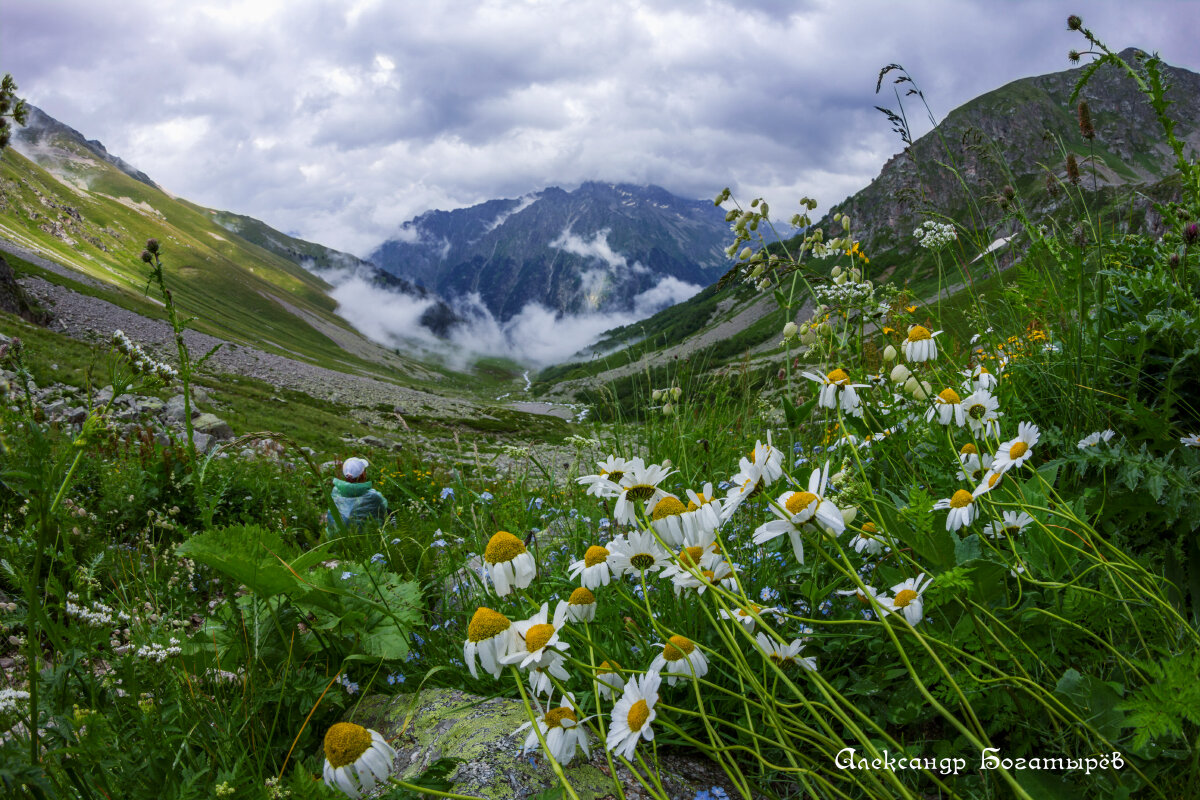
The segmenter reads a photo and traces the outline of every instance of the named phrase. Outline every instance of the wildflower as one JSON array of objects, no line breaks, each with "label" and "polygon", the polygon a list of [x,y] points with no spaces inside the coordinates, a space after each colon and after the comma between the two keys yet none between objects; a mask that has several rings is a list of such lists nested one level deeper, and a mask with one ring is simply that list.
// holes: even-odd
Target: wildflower
[{"label": "wildflower", "polygon": [[622,692],[626,684],[622,674],[620,665],[616,662],[605,660],[597,669],[596,676],[597,690],[600,696],[611,700],[614,692]]},{"label": "wildflower", "polygon": [[[540,746],[538,732],[540,732],[552,757],[563,766],[570,763],[578,749],[582,750],[585,756],[590,756],[590,753],[586,728],[580,724],[574,705],[574,697],[569,693],[564,693],[559,707],[549,709],[542,713],[539,706],[539,716],[536,721],[538,731],[531,730],[524,743],[521,755],[537,750]],[[514,734],[531,727],[531,722],[526,722],[515,730]]]},{"label": "wildflower", "polygon": [[657,486],[674,471],[656,464],[646,465],[639,462],[632,465],[630,471],[621,478],[620,489],[614,512],[614,518],[620,523],[631,524],[636,522],[636,511],[639,505],[644,504],[643,511],[647,511],[668,494]]},{"label": "wildflower", "polygon": [[776,607],[763,607],[756,604],[752,604],[748,606],[736,608],[731,612],[721,608],[720,614],[721,618],[739,621],[750,633],[754,630],[756,623],[756,617],[760,618],[764,613],[773,613],[777,615],[782,613],[783,609]]},{"label": "wildflower", "polygon": [[1078,442],[1077,447],[1082,450],[1092,447],[1096,447],[1100,442],[1107,442],[1116,434],[1112,429],[1107,429],[1101,432],[1094,432],[1086,436]]},{"label": "wildflower", "polygon": [[902,347],[906,360],[913,362],[931,361],[937,358],[937,349],[935,339],[942,331],[931,332],[926,328],[920,325],[912,325],[909,330],[908,335]]},{"label": "wildflower", "polygon": [[882,354],[882,357],[885,362],[890,362],[896,360],[898,353],[893,345],[889,344],[885,348]]},{"label": "wildflower", "polygon": [[516,643],[515,634],[510,621],[502,614],[485,607],[478,607],[468,625],[468,637],[464,645],[464,659],[473,678],[478,678],[476,667],[476,655],[482,664],[483,668],[498,679],[502,670],[501,658],[509,652]]},{"label": "wildflower", "polygon": [[609,549],[594,544],[586,550],[583,559],[573,562],[568,568],[568,572],[572,578],[579,578],[583,586],[589,589],[595,589],[602,585],[608,585],[611,579],[611,571],[607,562],[610,553]]},{"label": "wildflower", "polygon": [[486,491],[479,495],[479,501],[485,503],[490,503],[494,498],[490,492]]},{"label": "wildflower", "polygon": [[996,538],[1013,537],[1019,534],[1030,524],[1034,521],[1030,515],[1024,512],[1018,512],[1003,511],[1002,520],[987,523],[983,529],[983,533],[990,538]]},{"label": "wildflower", "polygon": [[529,619],[513,623],[516,638],[510,651],[499,659],[505,664],[516,664],[522,669],[538,666],[544,666],[556,657],[561,658],[561,654],[555,651],[568,649],[569,645],[559,640],[558,632],[565,624],[568,612],[567,603],[559,601],[552,622],[549,618],[548,603],[543,603],[540,610]]},{"label": "wildflower", "polygon": [[440,499],[443,501],[449,499],[453,500],[455,496],[454,489],[451,487],[444,487],[440,493]]},{"label": "wildflower", "polygon": [[546,656],[544,665],[535,667],[529,671],[529,684],[534,694],[550,696],[553,692],[555,687],[551,677],[557,679],[560,683],[569,680],[570,676],[563,666],[563,656],[555,651],[550,651]]},{"label": "wildflower", "polygon": [[773,505],[771,509],[779,519],[768,521],[755,530],[753,541],[756,545],[760,545],[785,533],[789,535],[797,561],[803,565],[803,545],[799,534],[805,525],[817,525],[839,536],[845,529],[844,519],[839,509],[824,497],[828,480],[829,463],[825,462],[823,469],[816,469],[811,473],[807,492],[787,492],[780,496],[777,506]]},{"label": "wildflower", "polygon": [[981,480],[985,473],[989,472],[994,458],[986,453],[981,456],[976,453],[970,453],[961,458],[962,469],[956,475],[957,479],[974,483]]},{"label": "wildflower", "polygon": [[705,656],[690,639],[679,635],[673,635],[663,646],[662,652],[657,655],[652,662],[649,669],[656,673],[666,672],[669,685],[675,685],[681,678],[702,677],[708,672],[708,664]]},{"label": "wildflower", "polygon": [[675,595],[679,596],[684,589],[696,589],[698,594],[703,594],[710,585],[720,582],[730,591],[736,591],[736,585],[728,585],[733,573],[731,566],[720,556],[711,552],[705,552],[703,547],[693,546],[682,549],[677,557],[677,564],[670,565],[661,573],[664,579],[668,578],[672,581]]},{"label": "wildflower", "polygon": [[885,616],[891,613],[902,613],[909,624],[914,626],[920,622],[923,617],[923,592],[933,583],[933,578],[926,578],[925,573],[921,573],[917,578],[910,578],[903,582],[892,587],[893,597],[877,597],[880,606]]},{"label": "wildflower", "polygon": [[843,412],[850,415],[860,417],[864,414],[855,388],[867,388],[867,384],[851,384],[849,375],[842,369],[838,368],[824,376],[811,372],[804,372],[803,376],[822,385],[819,396],[819,406],[823,408],[836,409],[840,406]]},{"label": "wildflower", "polygon": [[896,384],[903,384],[911,377],[912,373],[907,367],[902,364],[898,364],[889,372],[889,379]]},{"label": "wildflower", "polygon": [[641,458],[627,460],[611,454],[605,461],[597,462],[600,471],[596,474],[584,476],[577,478],[577,483],[588,486],[587,494],[599,497],[616,497],[621,493],[620,482],[627,473],[644,466]]},{"label": "wildflower", "polygon": [[1018,427],[1018,437],[999,445],[992,468],[996,473],[1003,473],[1013,467],[1020,467],[1032,457],[1032,448],[1038,442],[1040,435],[1039,429],[1031,423],[1021,422]]},{"label": "wildflower", "polygon": [[934,405],[926,414],[925,418],[927,422],[937,416],[941,425],[950,425],[952,422],[959,427],[963,426],[965,418],[965,411],[961,398],[953,389],[947,388],[934,397]]},{"label": "wildflower", "polygon": [[999,403],[989,390],[981,385],[973,393],[963,400],[962,405],[965,420],[975,436],[999,435],[999,419],[1002,414],[998,411]]},{"label": "wildflower", "polygon": [[783,337],[786,342],[796,337],[798,333],[798,325],[793,321],[788,321],[783,328]]},{"label": "wildflower", "polygon": [[654,505],[649,511],[651,525],[668,545],[675,547],[682,545],[685,537],[682,517],[687,511],[687,507],[674,495],[667,494]]},{"label": "wildflower", "polygon": [[979,389],[992,390],[998,385],[998,381],[995,375],[982,365],[978,365],[966,375],[971,380],[975,389]]},{"label": "wildflower", "polygon": [[524,588],[530,585],[536,573],[536,563],[522,541],[514,535],[506,531],[499,531],[489,541],[485,549],[484,560],[498,595],[503,596],[512,592],[514,588]]},{"label": "wildflower", "polygon": [[329,787],[338,789],[351,798],[359,798],[362,793],[370,792],[376,784],[388,780],[396,753],[378,732],[353,723],[335,723],[327,732],[324,741],[325,760],[324,769],[324,781]]},{"label": "wildflower", "polygon": [[851,541],[851,545],[856,552],[877,555],[885,549],[885,542],[877,536],[879,528],[873,523],[868,521],[863,524],[861,531]]},{"label": "wildflower", "polygon": [[685,541],[694,543],[707,533],[716,531],[722,525],[722,502],[714,497],[713,485],[710,481],[704,485],[701,492],[685,491],[688,502],[685,513],[681,515]]},{"label": "wildflower", "polygon": [[794,639],[790,644],[784,645],[771,640],[764,632],[759,632],[756,637],[756,641],[764,657],[783,669],[799,667],[811,671],[816,671],[816,657],[797,658],[804,647],[803,639]]},{"label": "wildflower", "polygon": [[608,548],[610,552],[607,562],[610,569],[615,576],[660,570],[669,563],[669,554],[664,550],[651,533],[636,530],[627,537],[611,541]]},{"label": "wildflower", "polygon": [[934,510],[950,509],[946,525],[946,531],[956,531],[966,525],[970,525],[978,512],[974,505],[974,497],[971,492],[964,490],[957,490],[951,498],[939,500],[934,506]]},{"label": "wildflower", "polygon": [[1092,120],[1088,103],[1082,100],[1078,105],[1077,109],[1078,113],[1078,123],[1081,136],[1086,139],[1094,139],[1096,131]]},{"label": "wildflower", "polygon": [[568,614],[573,621],[580,622],[590,622],[594,620],[597,606],[596,597],[590,589],[583,587],[574,589],[568,600]]},{"label": "wildflower", "polygon": [[1192,435],[1181,437],[1179,441],[1183,446],[1190,447],[1200,447],[1200,434],[1192,434]]},{"label": "wildflower", "polygon": [[749,462],[760,466],[762,478],[764,485],[769,485],[782,477],[783,473],[782,465],[783,453],[772,445],[770,434],[768,432],[768,440],[765,444],[760,441],[756,441],[755,447],[748,455]]},{"label": "wildflower", "polygon": [[658,700],[661,681],[659,673],[651,671],[638,678],[633,678],[626,684],[621,698],[614,706],[606,742],[606,749],[628,760],[632,758],[639,739],[653,741],[654,733],[651,725],[656,717],[655,706]]}]

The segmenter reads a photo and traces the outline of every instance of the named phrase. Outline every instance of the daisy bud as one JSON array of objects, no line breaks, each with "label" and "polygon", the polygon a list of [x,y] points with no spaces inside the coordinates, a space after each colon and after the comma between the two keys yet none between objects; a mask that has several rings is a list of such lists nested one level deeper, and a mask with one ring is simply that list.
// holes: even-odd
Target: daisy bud
[{"label": "daisy bud", "polygon": [[[911,378],[911,372],[904,364],[897,364],[890,372],[890,379],[893,383],[900,384],[904,383]],[[893,359],[894,357],[894,348],[888,347],[893,350]]]},{"label": "daisy bud", "polygon": [[894,346],[889,344],[883,351],[883,359],[888,362],[894,361],[899,356]]},{"label": "daisy bud", "polygon": [[798,331],[798,327],[794,321],[790,321],[783,327],[783,337],[785,340],[789,340],[797,336]]}]

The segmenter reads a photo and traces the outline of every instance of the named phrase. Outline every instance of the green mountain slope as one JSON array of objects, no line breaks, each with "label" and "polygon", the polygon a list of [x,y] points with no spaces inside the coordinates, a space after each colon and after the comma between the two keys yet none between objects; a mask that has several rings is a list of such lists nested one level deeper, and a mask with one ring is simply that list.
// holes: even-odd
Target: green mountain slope
[{"label": "green mountain slope", "polygon": [[[104,283],[117,303],[144,311],[145,272],[139,256],[147,238],[160,240],[176,300],[185,314],[197,318],[193,325],[206,333],[337,369],[362,372],[417,385],[445,380],[446,370],[391,352],[367,341],[336,315],[328,284],[299,265],[304,258],[331,264],[344,254],[288,236],[250,218],[207,209],[167,194],[145,176],[67,127],[42,115],[42,124],[21,130],[0,159],[0,237]],[[230,229],[248,230],[249,239]]]}]

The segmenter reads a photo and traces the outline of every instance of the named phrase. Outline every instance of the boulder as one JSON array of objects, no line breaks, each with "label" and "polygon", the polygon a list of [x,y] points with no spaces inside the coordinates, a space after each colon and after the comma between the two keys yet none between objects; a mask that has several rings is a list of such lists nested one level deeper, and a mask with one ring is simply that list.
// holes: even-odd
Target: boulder
[{"label": "boulder", "polygon": [[217,440],[208,434],[194,430],[193,435],[193,443],[198,454],[206,454],[212,450],[217,444]]},{"label": "boulder", "polygon": [[139,413],[151,413],[156,414],[164,409],[166,403],[159,398],[151,397],[138,397],[136,403],[136,407]]},{"label": "boulder", "polygon": [[[525,799],[558,785],[555,775],[542,752],[521,758],[517,754],[530,730],[516,731],[528,718],[521,699],[477,696],[454,688],[425,688],[416,695],[366,696],[349,720],[378,731],[398,751],[394,769],[405,778],[415,778],[441,757],[452,757],[464,760],[451,776],[454,793],[497,800]],[[736,794],[730,790],[719,767],[699,755],[668,755],[660,748],[664,787],[672,799],[693,800],[699,792],[720,784],[732,798]],[[563,772],[581,800],[598,800],[615,796],[603,745],[594,739],[590,742],[592,757],[587,760],[580,751]],[[618,767],[618,777],[628,800],[645,797],[638,782],[622,767]]]},{"label": "boulder", "polygon": [[84,407],[71,407],[64,411],[63,420],[70,424],[82,424],[86,419],[88,415],[88,410]]},{"label": "boulder", "polygon": [[[182,422],[184,418],[184,396],[180,394],[172,397],[165,404],[164,416],[168,421]],[[193,402],[191,409],[191,414],[193,419],[201,414]]]},{"label": "boulder", "polygon": [[390,449],[390,443],[382,438],[371,435],[360,437],[359,442],[364,445],[381,449]]},{"label": "boulder", "polygon": [[234,433],[231,427],[228,423],[212,414],[205,413],[193,419],[193,426],[194,430],[208,434],[219,440],[226,440],[234,438]]}]

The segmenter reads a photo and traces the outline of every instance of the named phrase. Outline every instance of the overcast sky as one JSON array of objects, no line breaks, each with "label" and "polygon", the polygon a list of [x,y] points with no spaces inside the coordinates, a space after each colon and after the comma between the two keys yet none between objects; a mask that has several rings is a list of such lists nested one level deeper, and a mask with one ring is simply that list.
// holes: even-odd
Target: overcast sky
[{"label": "overcast sky", "polygon": [[879,68],[898,61],[916,78],[938,118],[973,97],[1017,78],[1065,69],[1067,50],[1084,43],[1064,26],[1073,11],[1116,51],[1130,45],[1158,51],[1170,63],[1200,71],[1200,2],[1177,0],[976,0],[557,0],[455,0],[4,0],[0,12],[0,72],[12,72],[23,97],[144,171],[166,189],[201,204],[254,216],[292,234],[364,256],[415,214],[591,180],[655,183],[686,197],[711,197],[728,184],[740,198],[766,195],[777,217],[790,218],[803,194],[817,198],[824,209],[868,183],[901,145],[874,104],[895,105],[893,96],[873,94]]}]

